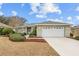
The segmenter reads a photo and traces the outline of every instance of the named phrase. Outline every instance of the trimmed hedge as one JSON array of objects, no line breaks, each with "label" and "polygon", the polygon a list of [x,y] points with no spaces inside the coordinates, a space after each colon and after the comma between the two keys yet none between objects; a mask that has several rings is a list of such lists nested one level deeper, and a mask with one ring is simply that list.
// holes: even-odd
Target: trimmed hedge
[{"label": "trimmed hedge", "polygon": [[22,34],[14,33],[16,34],[11,34],[9,35],[9,39],[12,41],[17,41],[15,42],[21,41],[25,41],[26,37],[25,39],[25,36],[20,35]]}]

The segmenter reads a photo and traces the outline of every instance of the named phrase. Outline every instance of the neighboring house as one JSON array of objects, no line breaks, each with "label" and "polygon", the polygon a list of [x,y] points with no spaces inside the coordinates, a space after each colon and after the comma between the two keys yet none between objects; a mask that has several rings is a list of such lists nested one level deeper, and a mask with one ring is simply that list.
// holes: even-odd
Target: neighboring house
[{"label": "neighboring house", "polygon": [[72,26],[71,32],[72,30],[73,37],[79,36],[79,26],[75,26],[73,28]]},{"label": "neighboring house", "polygon": [[12,27],[2,23],[0,23],[0,28],[6,27],[11,28],[12,28]]},{"label": "neighboring house", "polygon": [[23,26],[19,26],[15,28],[17,32],[22,32],[20,33],[27,32],[25,33],[32,32],[35,27],[37,31],[37,36],[40,37],[70,37],[71,27],[71,25],[66,23],[57,22],[51,21],[45,21],[47,22],[43,22],[34,24],[27,24]]}]

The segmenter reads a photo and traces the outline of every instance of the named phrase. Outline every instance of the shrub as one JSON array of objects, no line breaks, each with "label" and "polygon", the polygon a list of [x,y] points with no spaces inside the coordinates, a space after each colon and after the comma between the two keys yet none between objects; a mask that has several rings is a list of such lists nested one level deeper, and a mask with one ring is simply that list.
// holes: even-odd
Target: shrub
[{"label": "shrub", "polygon": [[70,33],[70,37],[73,37],[73,35],[74,34]]},{"label": "shrub", "polygon": [[32,35],[36,36],[36,30],[35,28],[32,32],[32,33],[29,34]]},{"label": "shrub", "polygon": [[4,34],[2,32],[2,30],[5,28],[0,28],[0,35]]},{"label": "shrub", "polygon": [[12,41],[25,41],[26,38],[20,34],[16,33],[15,34],[11,34],[9,35],[9,39]]},{"label": "shrub", "polygon": [[79,40],[79,36],[77,36],[73,39]]},{"label": "shrub", "polygon": [[25,32],[20,34],[23,36],[27,35],[26,34]]},{"label": "shrub", "polygon": [[7,35],[11,33],[15,33],[14,32],[11,28],[4,28],[2,31],[3,35]]}]

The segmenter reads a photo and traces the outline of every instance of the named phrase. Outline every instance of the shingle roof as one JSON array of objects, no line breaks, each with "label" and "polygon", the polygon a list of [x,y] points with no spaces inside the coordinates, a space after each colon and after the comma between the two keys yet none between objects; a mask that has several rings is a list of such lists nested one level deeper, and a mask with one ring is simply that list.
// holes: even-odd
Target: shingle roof
[{"label": "shingle roof", "polygon": [[14,28],[23,27],[29,27],[30,25],[30,27],[35,25],[34,24],[23,24],[25,25],[17,26]]},{"label": "shingle roof", "polygon": [[44,21],[46,22],[36,23],[39,24],[62,24],[65,25],[63,24],[69,25],[71,24],[61,22],[51,21]]},{"label": "shingle roof", "polygon": [[16,26],[16,28],[19,27],[23,27],[28,26],[26,27],[30,26],[33,26],[41,24],[60,24],[65,25],[69,25],[71,24],[60,22],[50,21],[46,21],[44,22],[36,23],[32,23],[28,24],[28,23],[21,26]]}]

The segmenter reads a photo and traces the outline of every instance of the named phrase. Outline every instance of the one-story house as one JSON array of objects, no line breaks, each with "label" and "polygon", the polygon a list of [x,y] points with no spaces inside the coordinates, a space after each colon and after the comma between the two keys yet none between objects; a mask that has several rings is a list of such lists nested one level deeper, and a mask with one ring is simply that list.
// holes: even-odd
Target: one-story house
[{"label": "one-story house", "polygon": [[36,28],[37,33],[37,37],[70,37],[71,27],[71,25],[66,23],[59,22],[51,21],[46,21],[44,22],[32,24],[27,24],[23,26],[19,26],[15,28],[17,32],[22,32],[20,33],[24,32],[28,33],[26,32],[32,32],[34,28],[35,30]]}]

